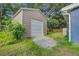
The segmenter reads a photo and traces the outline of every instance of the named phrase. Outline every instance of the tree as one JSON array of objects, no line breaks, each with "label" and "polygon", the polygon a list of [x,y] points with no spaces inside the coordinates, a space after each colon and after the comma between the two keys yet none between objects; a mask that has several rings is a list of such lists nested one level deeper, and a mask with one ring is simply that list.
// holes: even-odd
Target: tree
[{"label": "tree", "polygon": [[67,5],[68,5],[70,4],[57,3],[53,4],[48,4],[50,5],[49,8],[49,12],[47,14],[49,18],[48,23],[48,27],[51,32],[52,30],[53,29],[60,28],[67,27],[67,23],[60,11],[60,9]]},{"label": "tree", "polygon": [[58,20],[56,19],[49,19],[48,21],[48,25],[49,31],[53,31],[51,30],[56,29],[60,27],[60,25],[58,24],[60,24]]}]

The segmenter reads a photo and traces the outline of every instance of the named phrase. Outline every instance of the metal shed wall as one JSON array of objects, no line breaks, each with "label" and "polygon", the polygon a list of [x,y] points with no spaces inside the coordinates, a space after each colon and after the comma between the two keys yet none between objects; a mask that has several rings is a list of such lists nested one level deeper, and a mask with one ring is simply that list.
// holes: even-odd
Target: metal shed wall
[{"label": "metal shed wall", "polygon": [[75,42],[79,42],[79,8],[75,10],[70,13],[71,19],[71,41]]},{"label": "metal shed wall", "polygon": [[43,27],[44,31],[43,29],[45,36],[47,33],[47,17],[45,17],[45,14],[44,16],[40,10],[30,10],[24,9],[23,12],[23,26],[26,27],[26,31],[24,35],[25,36],[29,36],[27,37],[31,36],[31,20],[33,19],[43,22],[43,25],[44,29]]}]

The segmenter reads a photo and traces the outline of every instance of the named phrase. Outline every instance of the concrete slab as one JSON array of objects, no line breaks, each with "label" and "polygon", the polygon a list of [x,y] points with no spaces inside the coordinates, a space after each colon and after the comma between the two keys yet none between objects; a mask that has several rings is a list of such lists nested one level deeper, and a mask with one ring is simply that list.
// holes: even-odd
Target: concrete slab
[{"label": "concrete slab", "polygon": [[33,39],[34,42],[41,47],[46,48],[51,48],[55,46],[56,46],[56,41],[54,39],[46,37],[37,37]]}]

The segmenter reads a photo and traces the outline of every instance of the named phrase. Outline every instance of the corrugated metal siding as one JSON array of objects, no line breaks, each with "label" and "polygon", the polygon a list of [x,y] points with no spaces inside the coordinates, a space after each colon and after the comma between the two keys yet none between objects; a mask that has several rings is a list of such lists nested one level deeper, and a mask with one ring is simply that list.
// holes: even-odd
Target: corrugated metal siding
[{"label": "corrugated metal siding", "polygon": [[25,32],[24,36],[31,36],[31,20],[34,19],[35,19],[44,23],[43,26],[44,24],[43,28],[44,26],[44,33],[46,36],[47,32],[47,18],[43,16],[45,15],[41,14],[42,13],[38,10],[29,10],[25,9],[24,11],[23,9],[23,24],[25,28],[26,26],[26,34]]},{"label": "corrugated metal siding", "polygon": [[71,12],[71,38],[73,42],[79,42],[79,9],[77,9]]},{"label": "corrugated metal siding", "polygon": [[31,25],[31,21],[30,23],[31,18],[30,20],[30,15],[28,14],[31,14],[27,12],[29,11],[23,10],[23,25],[25,28],[24,38],[25,37],[30,37],[31,35],[31,27],[30,29]]}]

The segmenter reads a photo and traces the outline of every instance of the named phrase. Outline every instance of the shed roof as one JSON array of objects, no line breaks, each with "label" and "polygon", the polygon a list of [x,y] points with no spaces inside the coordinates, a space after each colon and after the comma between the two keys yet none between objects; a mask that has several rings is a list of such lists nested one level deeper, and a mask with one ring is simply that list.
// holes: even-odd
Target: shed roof
[{"label": "shed roof", "polygon": [[79,3],[74,3],[72,4],[71,4],[61,9],[61,11],[66,11],[71,10],[77,7],[79,7]]},{"label": "shed roof", "polygon": [[46,14],[45,16],[44,13],[42,13],[40,9],[30,8],[21,8],[14,14],[13,18],[19,14],[22,10],[29,10],[34,11],[38,11],[44,16],[47,18]]},{"label": "shed roof", "polygon": [[14,14],[13,18],[14,17],[19,14],[20,11],[23,10],[39,10],[40,12],[40,9],[28,8],[21,8]]}]

